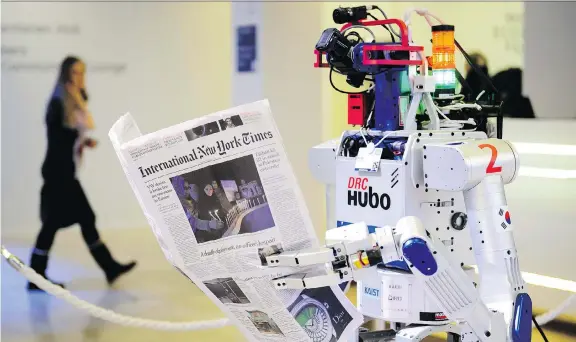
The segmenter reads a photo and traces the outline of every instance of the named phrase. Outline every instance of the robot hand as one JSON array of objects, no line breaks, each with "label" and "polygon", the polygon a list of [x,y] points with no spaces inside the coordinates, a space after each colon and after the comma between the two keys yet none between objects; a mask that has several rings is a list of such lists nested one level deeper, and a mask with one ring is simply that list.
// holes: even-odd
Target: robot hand
[{"label": "robot hand", "polygon": [[[362,278],[364,269],[380,264],[383,260],[382,246],[378,244],[377,234],[369,234],[366,223],[358,223],[336,229],[328,230],[326,234],[327,245],[323,248],[289,252],[268,256],[267,260],[269,267],[296,267],[303,268],[303,272],[275,279],[274,284],[277,289],[284,289],[291,288],[295,289],[324,287]],[[315,265],[325,265],[325,272],[312,271],[308,270]],[[392,229],[388,228],[390,235],[380,232],[381,236],[391,236]],[[395,246],[392,254],[397,257]]]}]

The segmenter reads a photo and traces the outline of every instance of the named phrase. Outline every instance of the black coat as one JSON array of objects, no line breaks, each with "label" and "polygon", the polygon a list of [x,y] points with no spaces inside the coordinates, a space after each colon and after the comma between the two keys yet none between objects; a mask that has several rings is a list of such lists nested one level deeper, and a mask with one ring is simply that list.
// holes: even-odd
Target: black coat
[{"label": "black coat", "polygon": [[87,223],[95,220],[95,215],[81,186],[76,177],[76,171],[74,146],[79,138],[79,132],[75,129],[64,126],[65,115],[63,103],[60,97],[54,96],[49,102],[46,115],[46,124],[48,145],[41,171],[44,181],[41,191],[40,215],[43,224],[55,228],[67,227],[77,223]]}]

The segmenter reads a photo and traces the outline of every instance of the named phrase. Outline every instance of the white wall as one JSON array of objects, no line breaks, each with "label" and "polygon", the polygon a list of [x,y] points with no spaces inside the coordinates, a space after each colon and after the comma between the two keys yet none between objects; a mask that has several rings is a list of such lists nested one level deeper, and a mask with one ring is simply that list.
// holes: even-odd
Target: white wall
[{"label": "white wall", "polygon": [[[233,46],[232,62],[234,66],[232,85],[232,96],[235,105],[266,98],[270,101],[271,108],[284,142],[284,147],[303,193],[315,228],[319,238],[323,239],[325,229],[324,198],[323,187],[311,177],[307,162],[308,149],[322,141],[322,122],[321,72],[313,68],[314,59],[313,50],[321,28],[318,18],[321,12],[321,3],[259,3],[246,2],[233,4],[232,22]],[[255,25],[257,33],[256,52],[257,58],[253,72],[241,72],[237,71],[236,28],[245,25]]]},{"label": "white wall", "polygon": [[[231,52],[229,23],[230,17],[230,3],[87,3],[2,3],[2,125],[1,129],[2,149],[2,232],[39,229],[39,193],[41,185],[40,167],[45,153],[45,132],[43,122],[46,103],[54,85],[57,71],[55,67],[42,70],[24,69],[14,70],[14,65],[33,64],[58,64],[63,57],[69,53],[81,56],[88,64],[87,84],[97,128],[95,136],[101,143],[95,151],[88,151],[79,176],[97,214],[99,226],[103,228],[121,228],[148,227],[121,169],[107,136],[108,129],[119,116],[129,111],[135,116],[143,131],[153,130],[230,106]],[[5,29],[11,25],[47,27],[52,33],[11,33]],[[60,24],[79,28],[79,33],[66,35],[53,33]],[[26,50],[24,54],[9,55],[5,53],[7,47]],[[113,70],[93,69],[111,64],[124,68]]]},{"label": "white wall", "polygon": [[[265,53],[263,43],[263,34],[264,30],[263,23],[263,4],[258,2],[233,2],[232,7],[231,21],[232,47],[233,53],[231,57],[233,65],[232,76],[232,100],[234,105],[239,105],[260,100],[264,98],[263,72],[263,56]],[[254,71],[250,72],[239,72],[237,67],[238,59],[238,28],[252,25],[256,27],[256,57],[253,64]]]},{"label": "white wall", "polygon": [[308,168],[308,150],[313,146],[322,142],[322,85],[325,81],[320,71],[313,68],[314,60],[314,47],[323,28],[319,20],[323,3],[267,2],[263,4],[263,57],[262,62],[264,94],[270,101],[276,122],[282,135],[286,151],[296,174],[297,179],[303,192],[314,224],[319,237],[323,239],[325,230],[324,195],[323,188],[312,176]]},{"label": "white wall", "polygon": [[525,24],[524,33],[525,37],[524,72],[523,86],[525,94],[530,97],[537,118],[576,118],[576,107],[573,102],[574,94],[574,85],[576,78],[576,65],[574,61],[576,50],[574,43],[574,32],[576,32],[576,2],[525,2]]}]

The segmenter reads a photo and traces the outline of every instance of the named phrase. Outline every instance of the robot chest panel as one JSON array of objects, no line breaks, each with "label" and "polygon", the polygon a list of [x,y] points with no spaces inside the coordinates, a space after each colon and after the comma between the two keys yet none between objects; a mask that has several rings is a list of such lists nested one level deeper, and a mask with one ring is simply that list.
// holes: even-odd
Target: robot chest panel
[{"label": "robot chest panel", "polygon": [[336,219],[340,225],[364,221],[373,231],[373,227],[381,227],[385,225],[394,225],[405,213],[405,203],[404,192],[405,182],[403,165],[399,162],[382,160],[377,172],[369,172],[355,171],[353,160],[339,160],[337,164],[336,177]]}]

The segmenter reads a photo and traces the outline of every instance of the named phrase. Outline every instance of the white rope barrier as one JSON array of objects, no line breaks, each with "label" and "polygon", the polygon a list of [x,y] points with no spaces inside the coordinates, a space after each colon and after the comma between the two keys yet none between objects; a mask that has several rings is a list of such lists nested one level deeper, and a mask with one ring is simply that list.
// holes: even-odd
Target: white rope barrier
[{"label": "white rope barrier", "polygon": [[569,308],[572,304],[576,302],[576,295],[571,295],[560,304],[556,308],[552,309],[545,313],[535,317],[536,320],[540,326],[543,326],[557,318],[560,315]]},{"label": "white rope barrier", "polygon": [[[11,253],[2,245],[1,248],[1,254],[13,268],[21,274],[29,281],[35,284],[41,289],[50,294],[67,302],[78,309],[87,313],[93,316],[119,325],[157,330],[170,331],[184,331],[203,330],[219,328],[232,324],[228,319],[223,319],[207,321],[183,322],[178,322],[160,321],[140,318],[119,314],[113,311],[99,307],[83,300],[75,296],[69,291],[59,286],[52,283],[37,273],[32,269],[26,265],[17,257]],[[576,301],[576,295],[572,295],[555,308],[547,312],[536,317],[538,324],[542,326],[548,323],[556,318]]]},{"label": "white rope barrier", "polygon": [[83,300],[75,296],[69,291],[59,286],[52,283],[37,273],[26,265],[3,246],[1,246],[2,256],[7,260],[9,264],[21,274],[29,281],[35,284],[41,289],[50,294],[67,302],[78,309],[98,318],[117,324],[125,326],[157,330],[172,331],[187,331],[213,329],[223,327],[231,324],[228,319],[222,319],[207,321],[183,322],[177,322],[159,321],[134,317],[123,315],[107,309],[99,307]]}]

